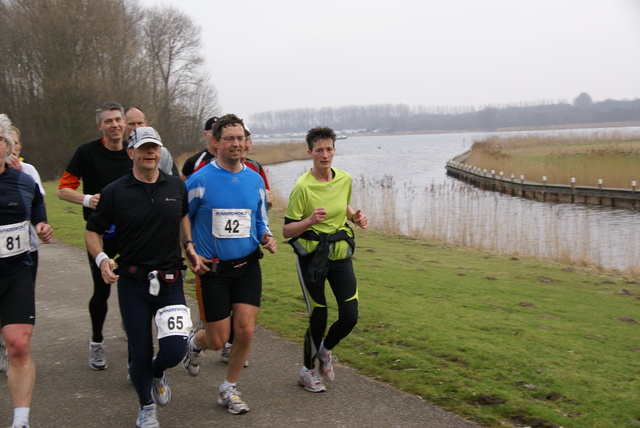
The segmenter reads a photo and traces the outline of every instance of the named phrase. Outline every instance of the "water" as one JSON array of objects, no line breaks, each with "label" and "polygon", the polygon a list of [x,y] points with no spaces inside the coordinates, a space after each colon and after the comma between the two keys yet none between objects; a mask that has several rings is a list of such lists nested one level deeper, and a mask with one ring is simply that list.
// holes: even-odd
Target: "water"
[{"label": "water", "polygon": [[[367,214],[371,228],[406,235],[431,238],[479,249],[509,254],[518,253],[559,260],[585,261],[606,268],[628,270],[640,268],[640,228],[639,213],[632,211],[580,205],[544,203],[481,190],[447,176],[445,168],[447,160],[469,149],[474,141],[495,134],[479,133],[351,137],[336,142],[336,154],[333,165],[350,173],[354,180],[352,205]],[[266,169],[273,192],[287,198],[298,176],[311,167],[311,160],[307,160],[267,166]],[[522,132],[518,134],[601,134],[627,132],[640,133],[640,127]],[[519,133],[500,133],[506,136]]]}]

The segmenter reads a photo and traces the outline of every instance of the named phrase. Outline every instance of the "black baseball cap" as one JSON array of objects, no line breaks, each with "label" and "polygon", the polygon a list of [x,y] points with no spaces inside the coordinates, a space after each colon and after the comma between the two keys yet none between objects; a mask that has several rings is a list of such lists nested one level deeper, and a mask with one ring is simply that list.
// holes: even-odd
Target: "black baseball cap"
[{"label": "black baseball cap", "polygon": [[211,130],[213,125],[219,118],[220,117],[214,116],[210,118],[205,122],[204,131]]}]

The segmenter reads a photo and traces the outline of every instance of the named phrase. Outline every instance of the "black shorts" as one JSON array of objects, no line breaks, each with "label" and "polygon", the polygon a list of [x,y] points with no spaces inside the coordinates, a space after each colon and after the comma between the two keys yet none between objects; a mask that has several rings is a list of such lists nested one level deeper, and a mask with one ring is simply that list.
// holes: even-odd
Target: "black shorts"
[{"label": "black shorts", "polygon": [[219,321],[230,316],[233,304],[242,303],[260,307],[262,286],[262,275],[259,261],[255,260],[241,268],[225,270],[216,275],[208,274],[196,277],[196,292],[199,306],[200,318],[207,322]]},{"label": "black shorts", "polygon": [[35,324],[35,286],[30,266],[24,266],[9,275],[0,275],[0,319],[3,326],[10,324]]}]

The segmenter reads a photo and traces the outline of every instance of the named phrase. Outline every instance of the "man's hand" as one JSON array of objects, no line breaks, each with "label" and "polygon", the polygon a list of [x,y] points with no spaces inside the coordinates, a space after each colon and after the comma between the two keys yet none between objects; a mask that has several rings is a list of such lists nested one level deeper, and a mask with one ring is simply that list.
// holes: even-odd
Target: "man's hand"
[{"label": "man's hand", "polygon": [[89,200],[89,204],[88,208],[93,209],[95,209],[100,199],[100,193],[99,193],[92,195],[90,199]]},{"label": "man's hand", "polygon": [[100,266],[102,277],[105,283],[109,284],[113,284],[119,279],[119,275],[114,274],[115,264],[113,259],[109,258],[105,258],[105,259],[101,261]]},{"label": "man's hand", "polygon": [[264,248],[273,254],[277,251],[277,243],[274,237],[272,236],[268,236],[271,234],[268,232],[264,232],[262,236],[261,242]]},{"label": "man's hand", "polygon": [[198,271],[201,271],[201,258],[197,254],[193,245],[187,245],[185,252],[189,267],[196,275]]},{"label": "man's hand", "polygon": [[35,226],[35,230],[39,238],[45,243],[50,243],[52,238],[52,229],[50,225],[48,223],[40,222]]},{"label": "man's hand", "polygon": [[211,271],[207,263],[211,263],[211,260],[207,259],[203,256],[199,255],[196,254],[197,257],[199,261],[197,269],[192,271],[197,275],[200,276],[205,274]]}]

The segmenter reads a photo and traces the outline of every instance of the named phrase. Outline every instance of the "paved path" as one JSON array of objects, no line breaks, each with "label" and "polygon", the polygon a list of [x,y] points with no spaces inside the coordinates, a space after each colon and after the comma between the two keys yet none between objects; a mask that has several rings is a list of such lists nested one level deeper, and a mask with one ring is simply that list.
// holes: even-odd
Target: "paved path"
[{"label": "paved path", "polygon": [[[195,378],[190,377],[180,365],[167,372],[173,392],[172,403],[159,409],[159,420],[163,427],[391,427],[470,428],[478,426],[417,398],[360,375],[354,370],[338,365],[336,369],[336,380],[325,393],[313,394],[305,391],[295,383],[301,362],[302,348],[258,327],[249,366],[242,374],[238,388],[251,408],[249,414],[233,416],[216,404],[216,390],[224,377],[226,365],[219,360],[219,353],[210,351],[203,354],[201,374]],[[137,413],[137,395],[126,377],[126,340],[120,325],[116,292],[113,286],[105,332],[106,353],[109,366],[105,371],[97,372],[90,369],[87,362],[90,326],[87,306],[91,291],[86,252],[59,242],[41,246],[37,294],[37,322],[32,347],[37,369],[37,377],[30,419],[32,428],[51,427],[134,427]],[[5,379],[0,379],[0,427],[11,424],[11,405]],[[187,299],[193,314],[197,313],[195,300]]]}]

